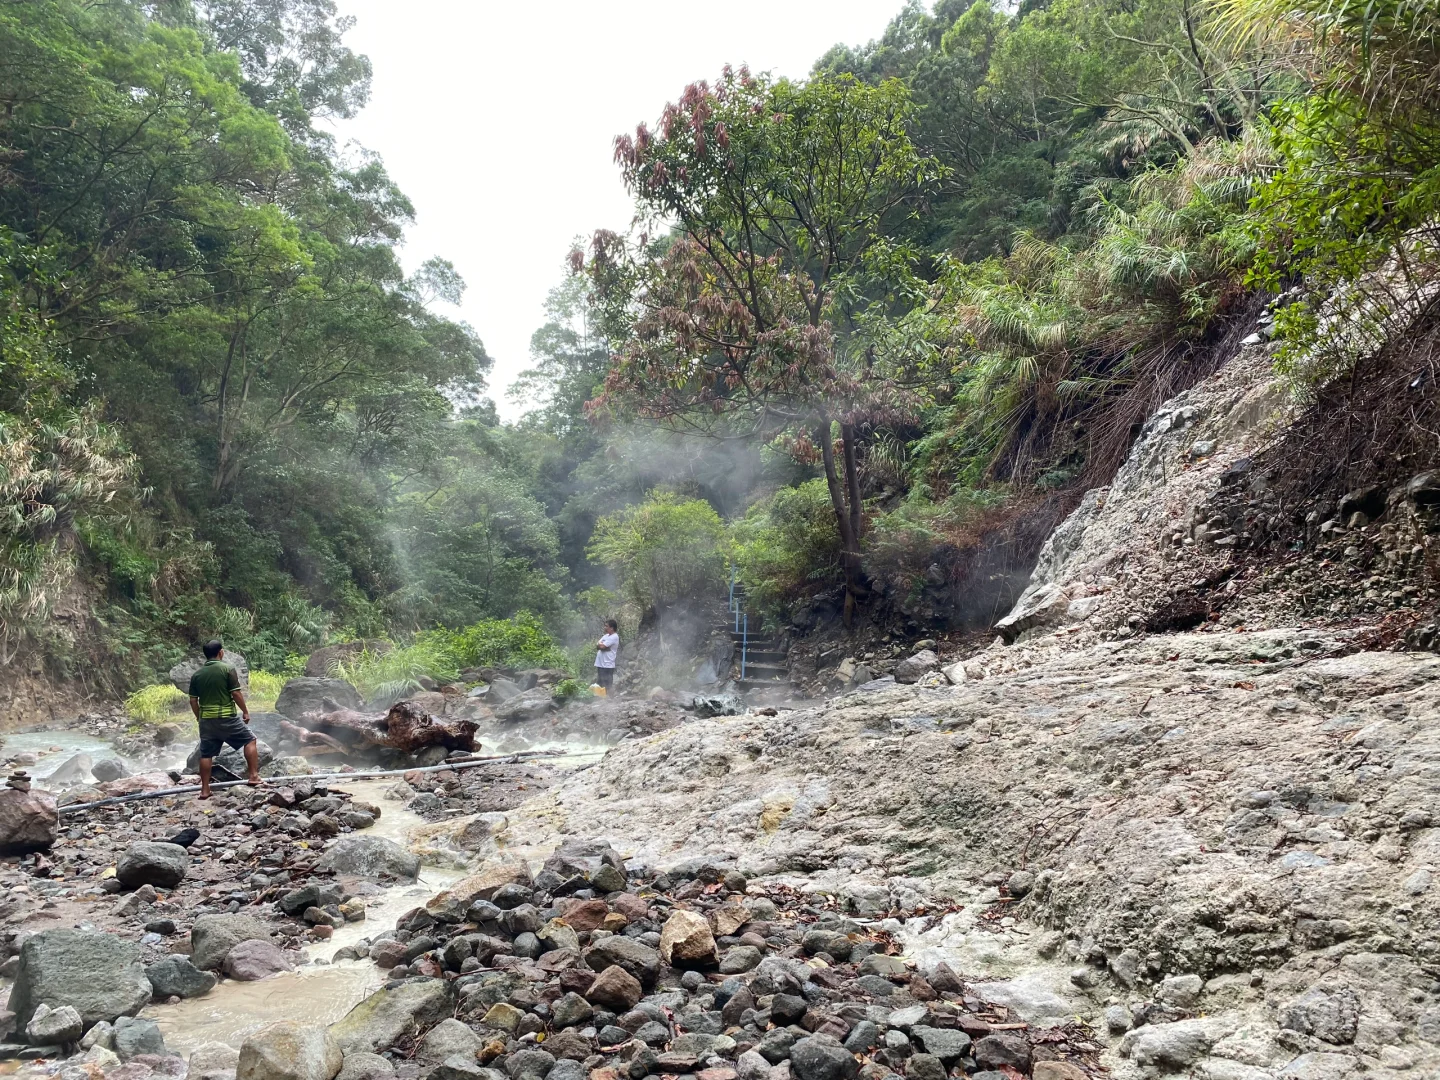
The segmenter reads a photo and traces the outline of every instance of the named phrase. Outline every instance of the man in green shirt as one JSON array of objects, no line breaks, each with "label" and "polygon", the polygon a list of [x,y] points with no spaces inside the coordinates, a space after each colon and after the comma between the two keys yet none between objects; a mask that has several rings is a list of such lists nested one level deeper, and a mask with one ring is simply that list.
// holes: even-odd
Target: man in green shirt
[{"label": "man in green shirt", "polygon": [[248,771],[248,782],[252,785],[260,784],[258,753],[255,736],[249,728],[250,718],[236,668],[224,662],[223,642],[215,638],[202,648],[207,661],[192,677],[189,687],[190,706],[199,723],[201,799],[211,798],[210,786],[214,757],[228,744],[243,751]]}]

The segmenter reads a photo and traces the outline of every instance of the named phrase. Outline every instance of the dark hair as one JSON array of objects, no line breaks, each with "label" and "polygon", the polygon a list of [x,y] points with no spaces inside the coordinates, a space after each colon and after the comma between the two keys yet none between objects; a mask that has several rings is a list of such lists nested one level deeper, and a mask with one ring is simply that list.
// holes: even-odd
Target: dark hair
[{"label": "dark hair", "polygon": [[618,631],[618,622],[613,618],[611,619],[605,619],[604,625]]},{"label": "dark hair", "polygon": [[207,659],[215,659],[219,655],[223,648],[222,641],[218,638],[211,640],[204,645],[202,650],[204,655]]}]

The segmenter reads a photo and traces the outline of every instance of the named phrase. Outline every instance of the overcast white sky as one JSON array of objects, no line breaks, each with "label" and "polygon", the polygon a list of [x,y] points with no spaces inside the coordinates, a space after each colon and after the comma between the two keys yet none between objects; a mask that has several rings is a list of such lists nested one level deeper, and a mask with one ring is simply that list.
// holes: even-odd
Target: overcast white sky
[{"label": "overcast white sky", "polygon": [[716,76],[725,62],[783,75],[804,76],[818,57],[837,41],[856,44],[878,37],[904,0],[723,0],[715,4],[665,0],[553,0],[541,4],[475,0],[339,0],[340,10],[359,20],[346,41],[375,65],[371,103],[356,120],[339,125],[338,134],[381,154],[390,173],[418,208],[403,256],[408,270],[435,254],[451,259],[470,287],[459,315],[475,327],[495,361],[491,392],[505,417],[524,410],[508,403],[503,390],[528,363],[528,340],[542,320],[545,294],[560,279],[572,239],[601,227],[625,229],[632,213],[612,159],[612,137],[658,115],[689,81]]}]

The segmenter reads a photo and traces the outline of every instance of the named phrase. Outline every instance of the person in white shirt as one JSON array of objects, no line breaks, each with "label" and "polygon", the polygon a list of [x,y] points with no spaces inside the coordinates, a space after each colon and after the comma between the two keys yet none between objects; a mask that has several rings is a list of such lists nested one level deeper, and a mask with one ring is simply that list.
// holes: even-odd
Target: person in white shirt
[{"label": "person in white shirt", "polygon": [[607,619],[604,624],[604,631],[597,644],[597,651],[595,659],[596,684],[604,688],[608,695],[613,686],[619,642],[618,631],[618,623],[613,619]]}]

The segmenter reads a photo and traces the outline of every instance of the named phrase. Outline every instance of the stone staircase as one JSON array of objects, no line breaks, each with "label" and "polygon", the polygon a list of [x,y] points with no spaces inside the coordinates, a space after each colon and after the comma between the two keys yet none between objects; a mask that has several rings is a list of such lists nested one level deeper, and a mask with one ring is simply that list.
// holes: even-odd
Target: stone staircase
[{"label": "stone staircase", "polygon": [[729,620],[729,631],[735,646],[732,668],[736,688],[744,692],[772,689],[789,689],[789,671],[786,652],[774,635],[762,630],[762,619],[746,610],[743,586],[737,582],[732,584]]}]

